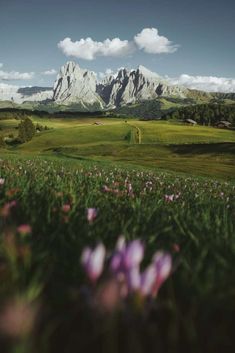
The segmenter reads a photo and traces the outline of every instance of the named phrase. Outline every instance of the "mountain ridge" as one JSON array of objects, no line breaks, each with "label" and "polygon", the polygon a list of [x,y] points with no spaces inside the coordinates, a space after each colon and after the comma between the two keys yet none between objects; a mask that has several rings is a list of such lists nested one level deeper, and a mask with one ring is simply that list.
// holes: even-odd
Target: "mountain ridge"
[{"label": "mountain ridge", "polygon": [[135,69],[129,70],[125,68],[120,68],[116,74],[108,75],[99,81],[94,71],[81,68],[76,62],[69,61],[62,66],[58,74],[53,87],[17,87],[4,84],[0,84],[0,101],[10,101],[11,103],[22,104],[33,103],[47,106],[48,104],[57,107],[63,106],[68,107],[77,105],[82,111],[107,110],[117,109],[122,107],[145,102],[157,100],[161,98],[174,98],[183,100],[190,99],[197,101],[210,101],[213,99],[228,99],[235,100],[235,94],[223,93],[213,93],[202,91],[189,89],[183,86],[170,84],[168,81],[156,73],[151,71],[142,65],[140,65]]}]

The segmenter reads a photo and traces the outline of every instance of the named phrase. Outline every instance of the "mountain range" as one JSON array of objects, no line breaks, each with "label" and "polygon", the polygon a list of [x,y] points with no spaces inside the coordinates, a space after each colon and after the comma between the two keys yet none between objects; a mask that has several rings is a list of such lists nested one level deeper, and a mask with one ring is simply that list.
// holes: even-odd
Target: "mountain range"
[{"label": "mountain range", "polygon": [[63,66],[62,66],[54,84],[53,88],[47,87],[29,87],[19,88],[15,86],[0,84],[0,101],[5,101],[5,104],[15,104],[26,105],[30,103],[37,106],[37,104],[44,105],[46,110],[47,106],[61,107],[62,105],[66,110],[75,105],[79,111],[86,111],[120,109],[122,107],[157,100],[161,98],[171,98],[183,100],[192,99],[197,99],[210,100],[216,98],[226,99],[228,98],[233,100],[235,98],[233,94],[217,94],[199,91],[191,90],[182,86],[171,84],[156,73],[152,72],[143,66],[139,66],[137,69],[131,70],[124,68],[119,69],[116,74],[106,76],[104,79],[98,81],[97,76],[94,72],[81,68],[77,63],[69,61]]}]

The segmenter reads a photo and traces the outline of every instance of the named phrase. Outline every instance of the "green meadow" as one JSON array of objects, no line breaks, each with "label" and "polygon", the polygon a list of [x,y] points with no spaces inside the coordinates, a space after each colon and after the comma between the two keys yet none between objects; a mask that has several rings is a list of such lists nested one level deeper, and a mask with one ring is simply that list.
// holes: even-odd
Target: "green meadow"
[{"label": "green meadow", "polygon": [[[187,126],[179,122],[157,121],[142,121],[134,119],[97,118],[39,118],[32,115],[32,121],[50,129],[36,133],[31,141],[16,145],[7,145],[0,150],[0,351],[4,353],[124,353],[186,352],[205,353],[233,352],[235,342],[233,328],[235,306],[235,131],[203,126]],[[139,239],[145,250],[144,257],[139,270],[144,272],[156,251],[161,250],[173,259],[171,270],[155,298],[144,296],[140,289],[130,289],[128,280],[121,275],[117,286],[109,266],[118,248],[114,251],[118,239],[121,235],[129,242]],[[81,265],[81,254],[87,246],[93,248],[102,243],[106,248],[106,257],[100,277],[94,281],[90,281]],[[0,126],[0,136],[17,136],[19,120],[1,119]],[[124,294],[126,285],[130,294]],[[96,270],[100,262],[96,259]],[[89,209],[94,216],[89,216]]]},{"label": "green meadow", "polygon": [[[36,123],[48,126],[50,130],[38,134],[29,142],[7,150],[11,153],[60,156],[64,158],[83,159],[132,164],[154,169],[162,169],[198,175],[211,176],[233,179],[235,175],[235,162],[234,158],[235,144],[235,131],[203,126],[188,126],[176,122],[128,120],[109,118],[52,119],[36,118],[31,119]],[[11,133],[16,136],[18,121],[14,120],[0,120],[0,134],[6,135]],[[97,121],[101,125],[94,125]]]}]

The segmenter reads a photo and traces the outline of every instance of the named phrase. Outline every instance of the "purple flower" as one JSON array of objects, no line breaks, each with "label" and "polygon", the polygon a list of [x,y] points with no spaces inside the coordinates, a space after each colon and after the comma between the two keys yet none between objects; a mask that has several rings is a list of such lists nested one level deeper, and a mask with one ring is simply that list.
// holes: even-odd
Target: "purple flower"
[{"label": "purple flower", "polygon": [[166,253],[162,252],[158,252],[154,255],[153,259],[153,263],[157,271],[156,280],[153,292],[153,296],[156,296],[159,289],[163,283],[169,276],[171,272],[172,268],[172,259],[170,255]]},{"label": "purple flower", "polygon": [[105,257],[105,248],[103,244],[99,244],[93,251],[89,248],[85,248],[83,251],[81,259],[82,264],[88,277],[92,282],[96,282],[96,281],[100,276],[103,270]]},{"label": "purple flower", "polygon": [[113,255],[110,263],[110,267],[112,271],[116,273],[121,272],[125,272],[132,268],[137,267],[139,266],[143,258],[144,254],[144,247],[142,243],[138,240],[135,240],[126,245],[123,237],[120,237],[118,241],[116,246],[116,250]]},{"label": "purple flower", "polygon": [[96,219],[97,215],[97,213],[98,213],[96,208],[88,208],[87,211],[87,219],[89,223],[91,223]]},{"label": "purple flower", "polygon": [[133,240],[135,241],[130,242],[126,248],[125,250],[124,257],[124,265],[126,269],[128,269],[139,266],[143,258],[144,254],[144,247],[142,243],[138,240]]},{"label": "purple flower", "polygon": [[134,268],[130,268],[127,272],[127,280],[129,292],[138,291],[140,289],[141,281],[141,277],[139,269],[139,267],[132,267]]},{"label": "purple flower", "polygon": [[152,264],[150,265],[149,265],[143,273],[141,277],[141,288],[140,288],[142,296],[150,296],[152,293],[154,285],[156,281],[157,276],[157,272],[156,267]]}]

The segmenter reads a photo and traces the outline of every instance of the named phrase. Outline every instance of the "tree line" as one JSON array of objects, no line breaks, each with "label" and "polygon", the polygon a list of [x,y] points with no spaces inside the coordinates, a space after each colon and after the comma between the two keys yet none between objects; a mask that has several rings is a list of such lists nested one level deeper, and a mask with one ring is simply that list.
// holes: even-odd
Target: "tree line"
[{"label": "tree line", "polygon": [[235,125],[235,104],[226,104],[228,105],[220,104],[202,104],[198,105],[194,105],[183,107],[179,109],[169,112],[163,116],[163,119],[168,120],[168,119],[183,120],[190,119],[194,120],[198,123],[204,125],[214,125],[220,121],[225,120]]}]

